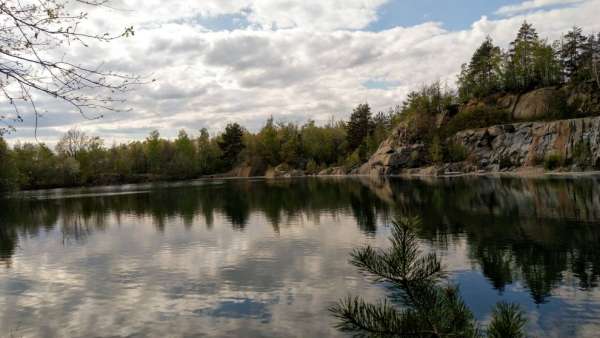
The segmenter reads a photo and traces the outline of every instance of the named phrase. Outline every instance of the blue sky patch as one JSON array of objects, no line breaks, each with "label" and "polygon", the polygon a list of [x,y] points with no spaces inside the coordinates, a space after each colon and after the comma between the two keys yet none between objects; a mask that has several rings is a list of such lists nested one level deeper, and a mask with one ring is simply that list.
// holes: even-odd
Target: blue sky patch
[{"label": "blue sky patch", "polygon": [[386,90],[391,89],[400,85],[400,83],[396,81],[389,81],[383,80],[371,79],[364,82],[363,81],[363,85],[365,88],[372,89],[377,89]]},{"label": "blue sky patch", "polygon": [[502,6],[519,4],[522,1],[496,0],[391,0],[379,8],[378,13],[378,20],[370,24],[366,29],[372,31],[380,31],[399,26],[408,27],[432,21],[443,23],[443,27],[450,30],[459,30],[469,28],[473,22],[477,21],[484,15],[492,18],[496,17],[495,12]]}]

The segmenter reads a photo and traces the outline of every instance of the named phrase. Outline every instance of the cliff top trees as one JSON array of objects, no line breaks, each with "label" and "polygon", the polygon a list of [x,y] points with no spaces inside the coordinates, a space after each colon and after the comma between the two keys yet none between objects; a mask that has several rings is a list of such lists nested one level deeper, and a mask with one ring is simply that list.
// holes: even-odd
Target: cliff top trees
[{"label": "cliff top trees", "polygon": [[81,46],[86,46],[91,42],[107,42],[120,37],[133,35],[133,28],[128,28],[119,35],[111,35],[106,33],[92,34],[80,30],[81,23],[88,18],[85,9],[106,4],[108,0],[47,0],[31,1],[5,0],[0,3],[0,73],[3,79],[0,83],[1,94],[13,108],[14,113],[0,117],[0,135],[15,129],[13,124],[23,120],[22,110],[29,108],[37,119],[40,107],[35,104],[39,95],[47,95],[63,101],[86,118],[100,118],[102,111],[119,109],[115,106],[124,100],[117,94],[127,91],[130,85],[138,82],[137,78],[112,72],[101,67],[83,65],[69,60],[67,50]]},{"label": "cliff top trees", "polygon": [[573,29],[563,36],[560,52],[561,61],[564,72],[565,79],[575,79],[581,74],[584,62],[586,51],[587,38],[584,36],[580,27],[575,26]]},{"label": "cliff top trees", "polygon": [[459,96],[465,100],[471,97],[481,97],[489,95],[499,89],[501,85],[501,70],[502,54],[500,48],[494,45],[491,38],[487,37],[473,55],[469,64],[463,64],[461,73],[459,77]]}]

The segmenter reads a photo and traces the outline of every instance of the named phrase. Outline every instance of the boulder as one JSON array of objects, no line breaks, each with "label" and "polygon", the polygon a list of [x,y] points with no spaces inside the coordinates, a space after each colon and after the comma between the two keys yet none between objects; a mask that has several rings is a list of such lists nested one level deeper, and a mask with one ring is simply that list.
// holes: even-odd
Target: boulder
[{"label": "boulder", "polygon": [[343,167],[332,167],[323,170],[319,172],[318,176],[340,176],[345,175],[347,174],[347,170]]},{"label": "boulder", "polygon": [[532,120],[541,118],[545,116],[550,112],[552,100],[559,94],[559,90],[553,87],[548,87],[546,88],[541,88],[524,94],[519,97],[513,108],[513,119],[519,121]]},{"label": "boulder", "polygon": [[283,178],[300,177],[305,176],[304,171],[298,169],[290,168],[288,165],[282,164],[274,168],[269,168],[266,172],[264,176],[267,178]]}]

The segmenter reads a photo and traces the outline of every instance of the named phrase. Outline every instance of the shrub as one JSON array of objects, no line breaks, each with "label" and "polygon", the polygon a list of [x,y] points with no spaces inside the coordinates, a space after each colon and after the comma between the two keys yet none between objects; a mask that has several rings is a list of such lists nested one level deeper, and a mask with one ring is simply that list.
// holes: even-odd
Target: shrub
[{"label": "shrub", "polygon": [[550,98],[548,105],[548,119],[564,119],[570,117],[570,109],[568,104],[566,95],[564,91],[558,91]]},{"label": "shrub", "polygon": [[450,142],[447,147],[447,157],[448,161],[453,162],[460,162],[465,161],[468,155],[468,151],[467,150],[462,144],[454,142]]},{"label": "shrub", "polygon": [[439,163],[443,162],[444,158],[443,157],[443,149],[440,140],[439,136],[435,135],[437,136],[434,136],[429,147],[429,152],[431,160],[434,163]]},{"label": "shrub", "polygon": [[446,136],[451,136],[462,130],[482,128],[500,124],[504,124],[512,122],[512,118],[508,112],[497,108],[485,107],[479,107],[472,110],[466,110],[459,113],[450,120],[443,130]]},{"label": "shrub", "polygon": [[576,164],[584,167],[589,165],[591,158],[592,154],[591,150],[590,143],[582,140],[575,144],[573,151],[573,159]]},{"label": "shrub", "polygon": [[359,155],[358,150],[356,150],[349,156],[348,156],[344,162],[344,165],[343,165],[346,170],[350,170],[360,165],[361,161]]},{"label": "shrub", "polygon": [[306,166],[306,173],[309,174],[314,174],[318,173],[319,169],[319,167],[316,162],[312,159],[310,160],[309,160]]},{"label": "shrub", "polygon": [[553,170],[558,168],[564,165],[564,159],[561,155],[554,153],[547,155],[544,161],[544,168],[547,170]]},{"label": "shrub", "polygon": [[501,156],[499,163],[499,167],[500,169],[504,169],[511,168],[513,165],[512,161],[510,157],[511,156],[503,156],[502,158]]}]

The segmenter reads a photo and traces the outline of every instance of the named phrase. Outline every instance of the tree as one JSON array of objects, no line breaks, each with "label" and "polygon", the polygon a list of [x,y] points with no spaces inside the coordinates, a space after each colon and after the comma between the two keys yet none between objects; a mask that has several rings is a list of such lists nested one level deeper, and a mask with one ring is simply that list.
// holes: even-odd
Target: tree
[{"label": "tree", "polygon": [[162,148],[161,143],[160,134],[157,130],[153,130],[150,134],[146,139],[145,144],[145,149],[146,157],[148,161],[148,169],[150,173],[157,174],[160,172],[163,166],[162,159]]},{"label": "tree", "polygon": [[459,79],[459,95],[465,100],[474,97],[479,98],[487,96],[497,91],[500,85],[501,73],[501,64],[502,56],[500,48],[494,45],[491,38],[487,37],[473,55],[469,64],[462,65],[462,70]]},{"label": "tree", "polygon": [[178,178],[191,178],[195,176],[197,163],[196,156],[196,150],[192,141],[184,130],[180,130],[178,136],[178,137],[175,141],[175,155],[173,165],[172,175]]},{"label": "tree", "polygon": [[5,141],[0,137],[0,193],[5,191],[9,191],[17,188],[18,182],[18,170],[15,163],[12,153],[8,147]]},{"label": "tree", "polygon": [[360,104],[354,109],[347,126],[347,142],[350,152],[356,150],[363,142],[369,134],[371,130],[371,115],[370,106],[367,104]]},{"label": "tree", "polygon": [[271,166],[275,166],[280,163],[280,152],[281,148],[280,143],[278,139],[278,131],[272,116],[267,121],[265,125],[261,130],[258,135],[258,152],[261,157]]},{"label": "tree", "polygon": [[58,154],[63,156],[70,157],[77,157],[81,152],[86,151],[90,149],[94,143],[98,141],[98,137],[94,138],[89,137],[86,133],[75,128],[69,130],[63,135],[55,148]]},{"label": "tree", "polygon": [[197,140],[198,150],[198,169],[200,174],[204,175],[209,174],[213,174],[219,171],[222,166],[221,161],[221,157],[222,153],[216,141],[210,139],[208,129],[204,128],[200,130],[200,134]]},{"label": "tree", "polygon": [[221,137],[221,139],[218,144],[222,152],[222,159],[227,169],[230,169],[234,166],[238,159],[238,156],[245,146],[242,141],[243,133],[244,133],[242,128],[239,124],[235,123],[231,123],[226,126],[225,133]]},{"label": "tree", "polygon": [[508,54],[508,61],[506,79],[507,82],[506,87],[510,89],[522,90],[531,88],[534,83],[534,53],[539,44],[539,38],[537,33],[533,26],[525,21],[521,26],[518,32],[516,39],[510,44],[510,48]]},{"label": "tree", "polygon": [[[394,293],[389,300],[384,300],[375,304],[367,303],[359,297],[348,297],[329,309],[339,321],[337,327],[341,330],[368,337],[421,337],[425,338],[446,337],[478,337],[482,335],[472,313],[461,298],[458,287],[441,283],[446,275],[436,254],[422,255],[414,228],[420,225],[420,219],[412,217],[399,219],[393,223],[390,248],[386,250],[378,250],[369,246],[353,251],[351,261],[359,270],[373,277],[374,281],[388,284]],[[524,315],[517,306],[500,303],[495,308],[492,314],[492,319],[487,331],[487,337],[519,338],[524,337],[523,328],[525,324]],[[402,307],[398,308],[395,302],[400,302]]]},{"label": "tree", "polygon": [[580,27],[575,26],[568,33],[563,36],[560,52],[560,56],[565,78],[569,80],[576,80],[583,74],[581,74],[584,67],[584,60],[587,42],[587,38],[584,36]]},{"label": "tree", "polygon": [[33,1],[5,0],[0,3],[0,38],[2,47],[0,49],[0,72],[3,78],[0,84],[1,92],[5,99],[13,108],[13,114],[0,117],[0,121],[5,125],[0,128],[0,135],[14,129],[14,124],[23,120],[23,104],[32,110],[36,123],[40,112],[36,102],[39,97],[45,95],[65,102],[87,119],[101,118],[101,111],[115,111],[123,100],[118,94],[128,91],[131,85],[139,83],[138,78],[106,70],[99,66],[78,64],[68,59],[71,49],[89,45],[93,42],[108,42],[121,37],[133,35],[132,27],[126,28],[121,34],[113,35],[106,33],[96,34],[81,30],[81,23],[88,18],[85,10],[106,4],[108,0],[45,0]]}]

